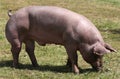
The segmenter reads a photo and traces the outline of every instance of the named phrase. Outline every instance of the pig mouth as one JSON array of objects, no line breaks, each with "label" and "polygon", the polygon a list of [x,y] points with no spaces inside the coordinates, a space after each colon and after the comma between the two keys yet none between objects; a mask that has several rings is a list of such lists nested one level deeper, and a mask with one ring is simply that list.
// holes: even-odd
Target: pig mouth
[{"label": "pig mouth", "polygon": [[101,66],[97,66],[99,67],[92,66],[93,70],[99,72],[97,71],[101,71],[103,67]]}]

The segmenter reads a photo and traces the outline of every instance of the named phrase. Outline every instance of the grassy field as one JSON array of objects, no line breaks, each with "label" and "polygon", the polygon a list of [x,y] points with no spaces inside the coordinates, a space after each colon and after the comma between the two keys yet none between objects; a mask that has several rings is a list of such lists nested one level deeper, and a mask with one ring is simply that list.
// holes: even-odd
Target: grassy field
[{"label": "grassy field", "polygon": [[[0,79],[120,79],[120,0],[0,0]],[[17,10],[22,7],[28,6],[30,5],[51,5],[63,7],[69,9],[85,16],[91,20],[96,26],[100,31],[105,41],[113,46],[117,51],[116,53],[108,54],[104,56],[104,68],[102,72],[94,72],[89,69],[91,69],[90,65],[86,63],[78,52],[79,56],[79,65],[82,69],[82,73],[78,75],[73,74],[70,70],[70,69],[65,66],[67,57],[66,52],[63,46],[55,45],[48,45],[44,47],[40,46],[37,43],[36,46],[35,52],[39,65],[40,66],[36,68],[32,67],[29,58],[24,49],[24,45],[23,43],[23,48],[20,54],[20,67],[19,69],[15,69],[11,67],[12,65],[12,55],[10,51],[10,45],[7,41],[5,37],[5,25],[8,19],[7,12],[10,9],[12,9],[14,13]]]}]

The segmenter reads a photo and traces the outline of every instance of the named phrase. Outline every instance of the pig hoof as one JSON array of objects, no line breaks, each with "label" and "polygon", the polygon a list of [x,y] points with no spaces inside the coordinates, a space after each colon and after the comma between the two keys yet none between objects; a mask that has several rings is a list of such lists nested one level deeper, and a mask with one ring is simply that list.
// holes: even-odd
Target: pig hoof
[{"label": "pig hoof", "polygon": [[66,66],[71,68],[73,66],[71,64],[67,63]]},{"label": "pig hoof", "polygon": [[66,66],[71,68],[72,67],[72,63],[71,62],[67,62]]},{"label": "pig hoof", "polygon": [[79,75],[79,72],[74,72],[75,75]]},{"label": "pig hoof", "polygon": [[38,67],[40,65],[36,64],[33,64],[33,67]]},{"label": "pig hoof", "polygon": [[74,73],[74,74],[78,75],[76,74],[79,74],[79,70],[75,70]]},{"label": "pig hoof", "polygon": [[12,67],[17,68],[19,68],[19,66],[20,65],[16,64],[13,63]]}]

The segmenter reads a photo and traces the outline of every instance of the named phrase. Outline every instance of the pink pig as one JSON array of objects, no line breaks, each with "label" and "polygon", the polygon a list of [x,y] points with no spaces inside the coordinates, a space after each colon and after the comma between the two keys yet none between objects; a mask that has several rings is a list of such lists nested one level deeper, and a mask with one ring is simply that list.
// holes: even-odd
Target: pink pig
[{"label": "pink pig", "polygon": [[37,66],[38,65],[34,54],[35,41],[39,44],[45,46],[43,45],[50,44],[54,44],[63,45],[67,51],[68,57],[67,65],[72,66],[72,68],[73,72],[78,73],[79,73],[78,65],[77,63],[78,59],[77,50],[80,51],[81,54],[84,60],[88,63],[96,70],[101,70],[102,68],[102,59],[104,54],[107,53],[114,52],[115,50],[109,45],[104,42],[102,37],[99,31],[98,30],[91,21],[90,21],[85,17],[81,15],[66,9],[58,7],[50,6],[28,6],[30,7],[26,7],[19,10],[14,14],[12,15],[9,11],[8,15],[11,16],[6,25],[6,29],[5,31],[7,39],[10,43],[11,45],[11,49],[13,57],[13,65],[14,67],[18,67],[18,63],[19,55],[21,49],[22,43],[25,43],[26,48],[26,52],[27,52],[32,62],[33,66]]}]

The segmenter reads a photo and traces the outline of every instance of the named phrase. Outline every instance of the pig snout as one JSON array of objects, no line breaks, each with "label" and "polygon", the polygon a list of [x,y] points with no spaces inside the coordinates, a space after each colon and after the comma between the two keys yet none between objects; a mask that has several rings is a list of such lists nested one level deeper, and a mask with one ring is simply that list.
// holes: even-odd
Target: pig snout
[{"label": "pig snout", "polygon": [[102,70],[103,66],[102,64],[104,63],[101,62],[96,62],[91,64],[92,68],[96,71],[98,71]]}]

